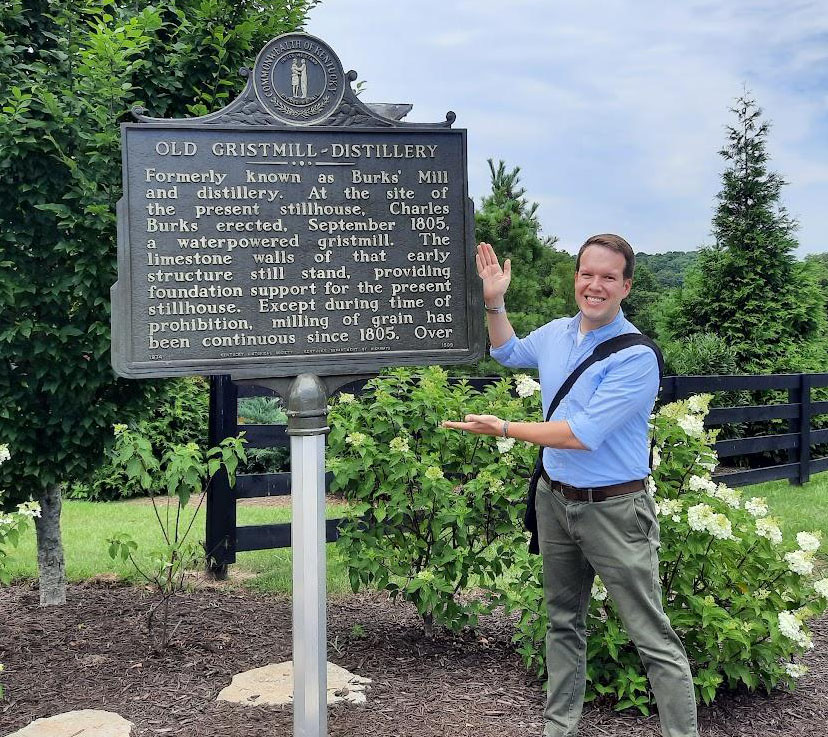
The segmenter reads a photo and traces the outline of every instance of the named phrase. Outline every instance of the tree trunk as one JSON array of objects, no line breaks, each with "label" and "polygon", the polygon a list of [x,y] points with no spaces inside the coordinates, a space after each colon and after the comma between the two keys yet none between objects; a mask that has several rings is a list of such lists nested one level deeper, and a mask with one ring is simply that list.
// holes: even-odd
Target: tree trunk
[{"label": "tree trunk", "polygon": [[64,556],[60,528],[60,519],[62,503],[60,485],[54,484],[46,489],[39,500],[41,507],[41,516],[35,519],[37,538],[40,602],[40,606],[64,605],[66,601],[66,589]]}]

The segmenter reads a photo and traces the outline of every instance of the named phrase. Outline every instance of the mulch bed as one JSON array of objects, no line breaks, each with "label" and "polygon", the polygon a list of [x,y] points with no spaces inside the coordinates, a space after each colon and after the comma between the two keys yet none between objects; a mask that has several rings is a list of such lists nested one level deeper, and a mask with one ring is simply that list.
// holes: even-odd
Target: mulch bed
[{"label": "mulch bed", "polygon": [[[289,737],[293,732],[291,707],[244,707],[214,701],[236,672],[291,658],[291,609],[289,597],[257,595],[225,587],[202,588],[178,600],[173,621],[182,620],[171,647],[161,656],[151,653],[143,623],[151,598],[147,590],[98,582],[70,587],[66,607],[40,609],[37,592],[23,584],[0,590],[0,661],[7,665],[2,677],[8,694],[0,704],[0,735],[6,735],[38,718],[70,710],[92,708],[114,711],[137,725],[132,736]],[[329,708],[330,737],[538,737],[541,733],[542,683],[528,675],[509,643],[511,628],[507,618],[495,615],[486,619],[476,634],[451,635],[438,633],[432,641],[425,640],[413,609],[375,594],[332,599],[328,606],[329,660],[373,681],[365,705],[340,704]],[[727,695],[713,707],[700,707],[700,726],[703,737],[815,736],[828,733],[828,617],[814,626],[816,648],[805,660],[812,670],[793,693]],[[606,702],[586,706],[580,733],[584,737],[660,735],[657,718],[614,712]]]}]

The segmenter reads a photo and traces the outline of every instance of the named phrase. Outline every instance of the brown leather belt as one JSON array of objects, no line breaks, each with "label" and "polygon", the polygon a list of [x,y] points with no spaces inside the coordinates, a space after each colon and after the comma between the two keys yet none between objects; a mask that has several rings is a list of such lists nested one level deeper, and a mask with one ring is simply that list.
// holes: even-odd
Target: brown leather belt
[{"label": "brown leather belt", "polygon": [[602,487],[586,488],[573,487],[551,479],[544,468],[541,475],[553,491],[560,491],[565,498],[575,501],[592,502],[599,502],[617,496],[645,489],[644,480],[636,480]]}]

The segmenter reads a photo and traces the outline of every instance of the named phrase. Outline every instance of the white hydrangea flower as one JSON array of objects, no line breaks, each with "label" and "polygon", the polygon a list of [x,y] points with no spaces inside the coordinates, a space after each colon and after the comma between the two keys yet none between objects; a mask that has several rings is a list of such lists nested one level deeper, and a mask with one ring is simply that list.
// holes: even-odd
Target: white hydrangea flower
[{"label": "white hydrangea flower", "polygon": [[503,455],[503,456],[499,461],[508,468],[513,468],[516,462],[514,457],[509,453]]},{"label": "white hydrangea flower", "polygon": [[367,438],[365,434],[359,432],[355,432],[346,436],[345,440],[346,444],[351,445],[355,447],[359,447],[364,444]]},{"label": "white hydrangea flower", "polygon": [[714,513],[713,509],[707,504],[698,504],[688,509],[688,523],[691,529],[698,531],[704,531],[718,539],[733,539],[731,522],[726,515],[719,513]]},{"label": "white hydrangea flower", "polygon": [[496,444],[498,451],[502,454],[508,453],[513,447],[516,441],[515,438],[510,438],[498,437],[496,440]]},{"label": "white hydrangea flower", "polygon": [[406,454],[410,452],[408,441],[406,438],[400,437],[399,436],[392,439],[389,443],[389,447],[396,452],[403,454]]},{"label": "white hydrangea flower", "polygon": [[0,528],[13,525],[16,521],[15,518],[8,514],[0,513]]},{"label": "white hydrangea flower", "polygon": [[687,513],[688,517],[688,523],[692,530],[703,531],[707,528],[708,521],[713,514],[712,508],[709,505],[701,503],[693,506],[689,508]]},{"label": "white hydrangea flower", "polygon": [[814,588],[819,595],[824,598],[828,598],[828,578],[822,578],[814,583]]},{"label": "white hydrangea flower", "polygon": [[761,601],[767,599],[770,593],[767,589],[763,588],[759,588],[755,594],[755,598]]},{"label": "white hydrangea flower", "polygon": [[504,486],[504,482],[500,479],[492,478],[489,484],[489,489],[491,493],[496,493],[503,490]]},{"label": "white hydrangea flower", "polygon": [[813,552],[819,549],[821,541],[819,536],[808,532],[798,532],[796,536],[797,542],[800,548],[804,551],[809,552]]},{"label": "white hydrangea flower", "polygon": [[350,393],[343,393],[345,392],[339,394],[339,404],[346,404],[355,402],[355,395]]},{"label": "white hydrangea flower", "polygon": [[778,621],[779,629],[781,634],[799,645],[808,649],[812,648],[813,644],[810,636],[802,630],[800,620],[793,612],[787,611],[783,611],[778,614]]},{"label": "white hydrangea flower", "polygon": [[766,499],[762,497],[753,497],[745,502],[744,507],[753,517],[759,518],[767,516],[769,510],[767,504]]},{"label": "white hydrangea flower", "polygon": [[729,506],[736,509],[739,509],[741,504],[741,496],[739,492],[729,487],[725,483],[720,483],[715,488],[711,495],[723,501]]},{"label": "white hydrangea flower", "polygon": [[657,492],[657,487],[654,480],[652,476],[648,476],[645,481],[645,488],[648,494],[653,498]]},{"label": "white hydrangea flower", "polygon": [[607,597],[608,591],[599,576],[595,576],[591,590],[591,596],[598,601],[605,601]]},{"label": "white hydrangea flower", "polygon": [[699,414],[704,414],[706,415],[709,409],[709,404],[711,400],[711,395],[707,394],[695,395],[690,397],[687,401],[687,408],[689,412]]},{"label": "white hydrangea flower", "polygon": [[113,432],[115,436],[119,436],[128,429],[128,425],[121,423],[117,423],[113,425]]},{"label": "white hydrangea flower", "polygon": [[696,475],[692,475],[688,480],[688,488],[693,491],[700,491],[715,496],[716,488],[716,484],[708,478],[703,477]]},{"label": "white hydrangea flower", "polygon": [[768,517],[756,518],[756,534],[769,540],[774,544],[778,544],[782,542],[782,533],[775,519]]},{"label": "white hydrangea flower", "polygon": [[799,575],[810,575],[813,571],[814,566],[813,561],[813,554],[803,550],[787,552],[784,557],[788,564],[789,569],[793,572]]},{"label": "white hydrangea flower", "polygon": [[653,449],[652,464],[652,470],[654,471],[660,466],[661,462],[661,456],[659,447],[655,446]]},{"label": "white hydrangea flower", "polygon": [[808,673],[808,667],[802,664],[787,662],[782,666],[790,678],[798,679]]},{"label": "white hydrangea flower", "polygon": [[700,437],[704,434],[703,418],[697,415],[687,414],[678,418],[677,423],[688,436],[693,437]]},{"label": "white hydrangea flower", "polygon": [[661,502],[660,507],[660,515],[667,517],[673,517],[678,515],[681,513],[683,505],[682,501],[678,499],[666,499]]},{"label": "white hydrangea flower", "polygon": [[1,464],[9,460],[11,456],[10,455],[9,449],[7,444],[0,444],[0,464]]},{"label": "white hydrangea flower", "polygon": [[17,511],[20,515],[31,518],[41,518],[41,507],[38,501],[29,501],[18,505]]},{"label": "white hydrangea flower", "polygon": [[533,395],[541,389],[540,384],[526,374],[515,375],[516,388],[516,392],[522,399]]},{"label": "white hydrangea flower", "polygon": [[713,536],[718,539],[733,539],[731,522],[726,515],[720,513],[711,515],[707,522],[707,531]]},{"label": "white hydrangea flower", "polygon": [[444,474],[442,469],[436,466],[431,466],[426,469],[425,474],[426,478],[430,480],[435,481],[444,478]]},{"label": "white hydrangea flower", "polygon": [[718,456],[715,450],[711,450],[703,452],[698,462],[699,465],[706,470],[711,473],[714,471],[718,464]]}]

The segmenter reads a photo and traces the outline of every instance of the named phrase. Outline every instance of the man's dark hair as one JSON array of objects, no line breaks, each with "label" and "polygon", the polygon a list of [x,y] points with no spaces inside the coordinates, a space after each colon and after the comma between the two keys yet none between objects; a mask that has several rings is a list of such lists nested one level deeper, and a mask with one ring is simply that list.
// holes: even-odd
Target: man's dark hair
[{"label": "man's dark hair", "polygon": [[632,279],[635,268],[635,256],[632,248],[628,242],[623,238],[614,234],[600,234],[589,237],[580,248],[575,263],[575,272],[579,272],[581,256],[587,247],[594,245],[602,246],[623,255],[625,259],[625,267],[623,273],[624,279]]}]

